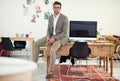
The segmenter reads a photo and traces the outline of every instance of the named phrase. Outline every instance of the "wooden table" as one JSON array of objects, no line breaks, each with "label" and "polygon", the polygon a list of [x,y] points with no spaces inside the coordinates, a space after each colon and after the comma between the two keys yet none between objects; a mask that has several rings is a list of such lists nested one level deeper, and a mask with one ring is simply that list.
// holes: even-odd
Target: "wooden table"
[{"label": "wooden table", "polygon": [[38,69],[37,68],[37,64],[31,61],[24,60],[22,59],[12,58],[4,57],[0,57],[0,81],[32,81],[32,77],[34,70]]},{"label": "wooden table", "polygon": [[[91,43],[87,45],[89,45],[89,48],[91,48],[91,54],[94,56],[100,56],[100,58],[104,58],[105,64],[104,68],[105,68],[107,72],[108,70],[108,62],[110,58],[110,73],[112,77],[113,71],[113,62],[114,48],[114,44],[110,43]],[[64,46],[61,47],[56,53],[57,55],[62,56],[68,56],[69,54],[69,49],[72,47],[73,43],[72,44],[68,44]],[[47,70],[48,72],[48,68],[50,63],[50,46],[48,46],[45,50],[45,55],[44,56],[46,57],[47,61]]]},{"label": "wooden table", "polygon": [[[32,61],[33,57],[33,53],[34,43],[34,39],[32,38],[28,38],[16,37],[10,37],[11,41],[29,41],[30,43],[30,58]],[[0,41],[2,41],[1,38],[0,36]]]}]

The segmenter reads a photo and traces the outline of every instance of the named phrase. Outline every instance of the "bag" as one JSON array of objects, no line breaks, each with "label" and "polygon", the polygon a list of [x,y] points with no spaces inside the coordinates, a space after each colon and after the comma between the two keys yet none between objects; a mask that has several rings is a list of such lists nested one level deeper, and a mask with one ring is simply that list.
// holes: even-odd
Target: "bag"
[{"label": "bag", "polygon": [[24,49],[26,45],[26,41],[14,41],[14,48],[17,49]]}]

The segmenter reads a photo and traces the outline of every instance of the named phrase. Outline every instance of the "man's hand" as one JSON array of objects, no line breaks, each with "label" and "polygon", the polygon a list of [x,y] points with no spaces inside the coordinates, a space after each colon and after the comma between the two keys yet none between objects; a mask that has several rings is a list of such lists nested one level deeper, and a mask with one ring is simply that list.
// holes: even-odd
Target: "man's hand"
[{"label": "man's hand", "polygon": [[51,45],[55,42],[55,38],[49,38],[51,39],[47,40],[47,45]]}]

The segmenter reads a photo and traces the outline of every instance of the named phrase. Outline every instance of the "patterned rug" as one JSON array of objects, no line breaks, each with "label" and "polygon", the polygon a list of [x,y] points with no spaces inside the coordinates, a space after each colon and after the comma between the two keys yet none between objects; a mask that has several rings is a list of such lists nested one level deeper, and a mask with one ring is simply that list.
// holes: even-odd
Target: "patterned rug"
[{"label": "patterned rug", "polygon": [[53,74],[54,74],[53,78],[52,78],[47,81],[119,81],[117,80],[113,77],[111,77],[109,73],[105,71],[102,67],[90,66],[86,66],[88,67],[84,66],[71,66],[70,70],[67,76],[67,72],[68,66],[66,65],[61,65],[60,68],[60,72],[59,74],[59,69],[57,65],[55,66],[55,70]]}]

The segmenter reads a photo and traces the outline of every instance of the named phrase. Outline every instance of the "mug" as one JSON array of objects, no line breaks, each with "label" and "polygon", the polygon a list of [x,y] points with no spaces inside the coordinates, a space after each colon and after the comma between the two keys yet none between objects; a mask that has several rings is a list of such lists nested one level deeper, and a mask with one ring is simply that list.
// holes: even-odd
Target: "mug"
[{"label": "mug", "polygon": [[26,34],[26,38],[29,38],[29,34]]},{"label": "mug", "polygon": [[19,35],[20,34],[16,33],[16,37],[19,37]]},{"label": "mug", "polygon": [[21,38],[24,38],[24,34],[21,34]]}]

